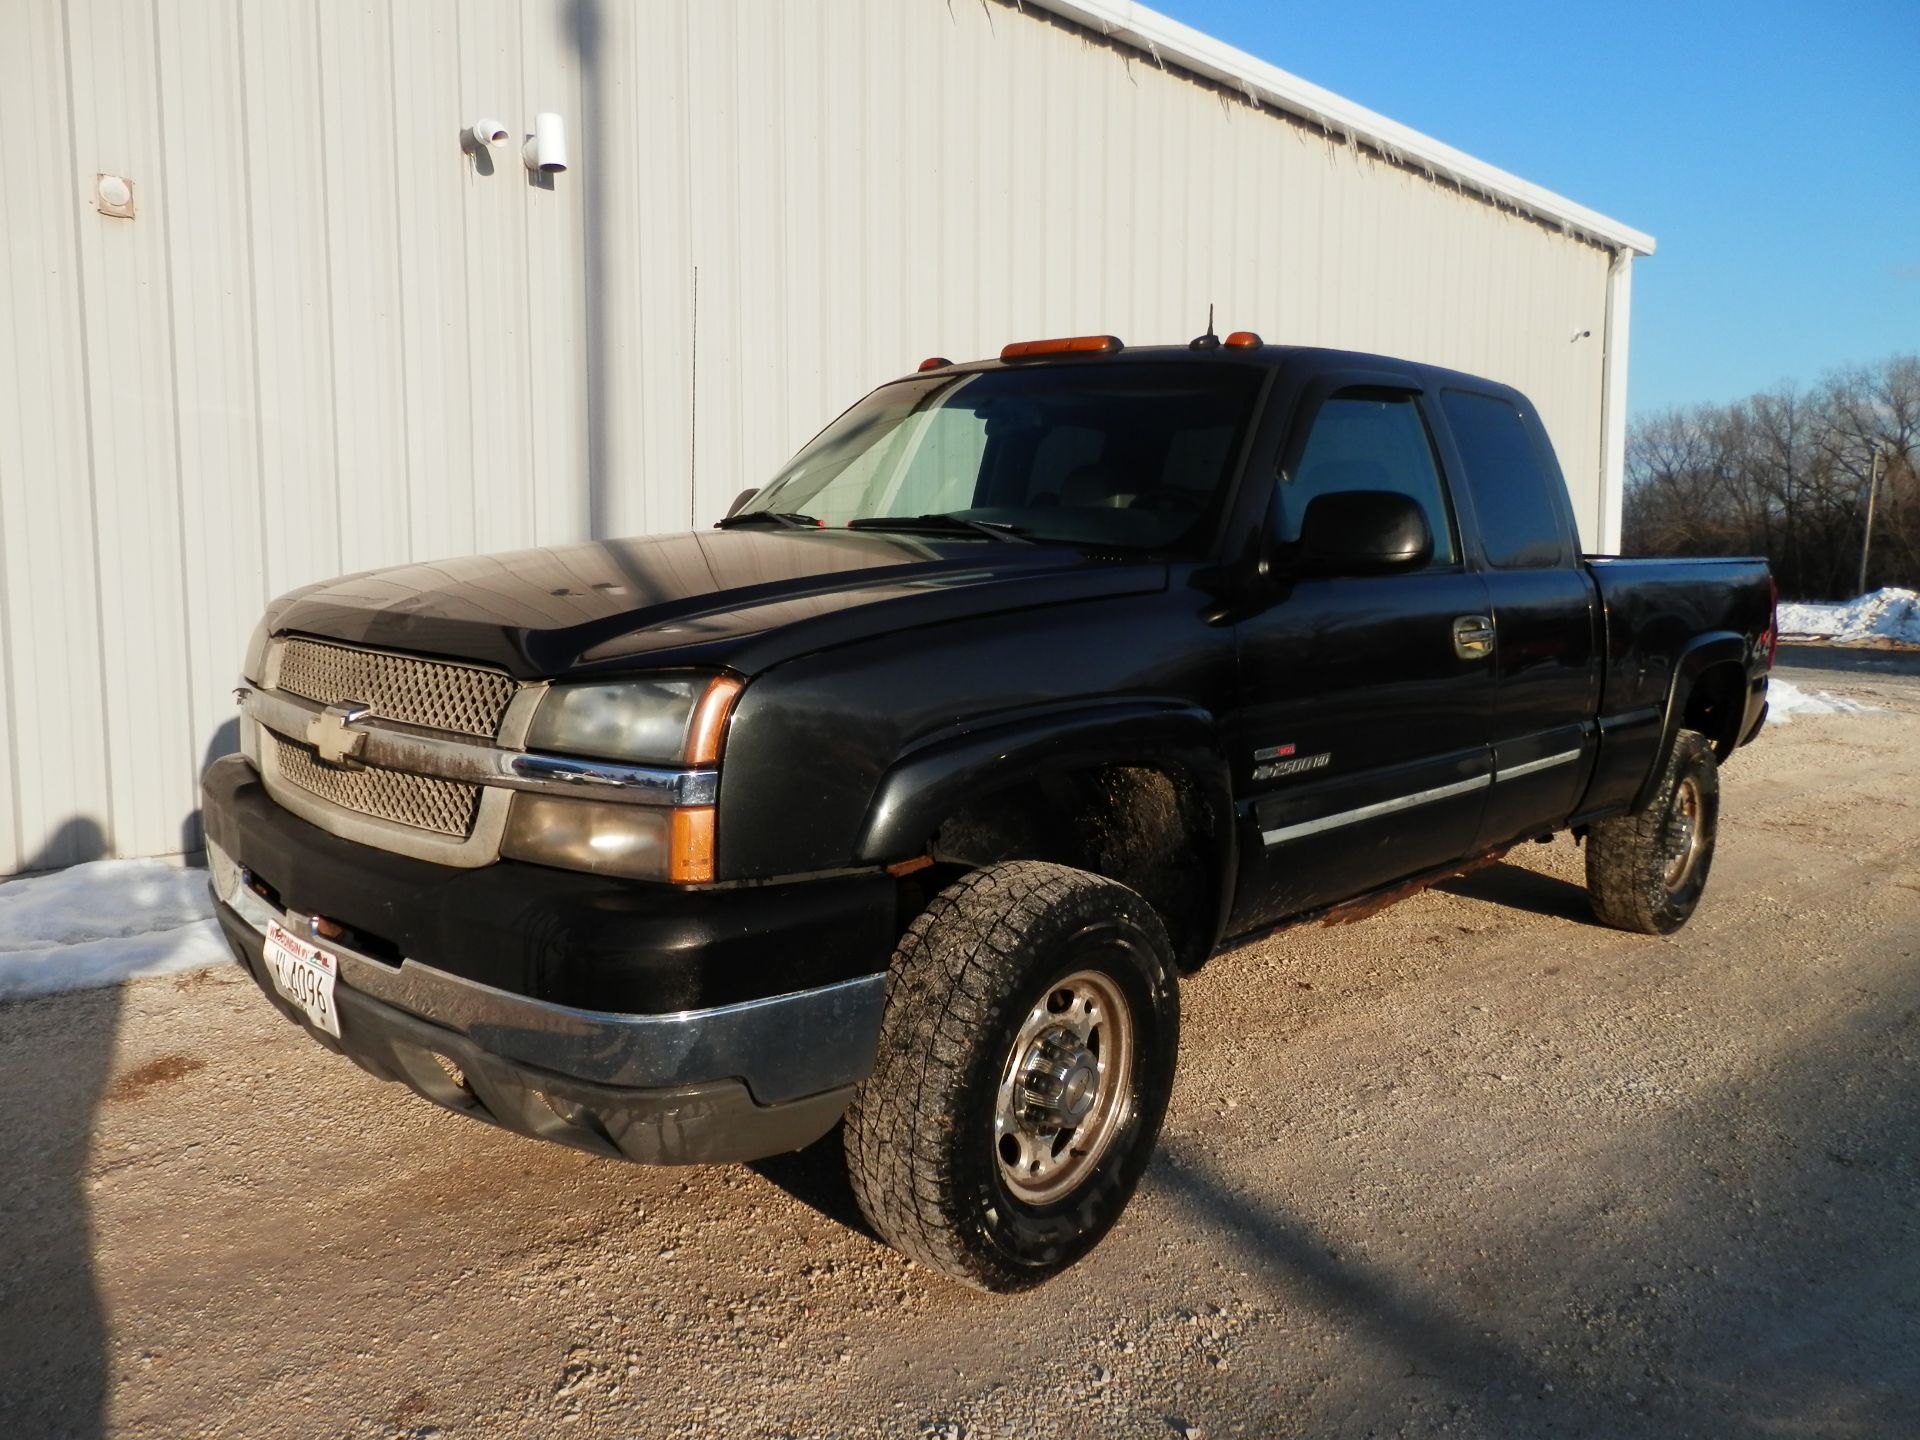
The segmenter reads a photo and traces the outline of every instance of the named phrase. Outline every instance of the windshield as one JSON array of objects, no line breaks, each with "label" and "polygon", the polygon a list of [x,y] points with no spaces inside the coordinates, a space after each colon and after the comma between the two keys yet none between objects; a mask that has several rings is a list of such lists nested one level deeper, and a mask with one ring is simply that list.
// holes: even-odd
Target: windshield
[{"label": "windshield", "polygon": [[801,517],[829,526],[884,529],[886,521],[945,517],[956,535],[1002,528],[1012,535],[1113,548],[1189,552],[1205,545],[1263,372],[1244,365],[1057,365],[909,379],[879,388],[829,426],[739,512]]}]

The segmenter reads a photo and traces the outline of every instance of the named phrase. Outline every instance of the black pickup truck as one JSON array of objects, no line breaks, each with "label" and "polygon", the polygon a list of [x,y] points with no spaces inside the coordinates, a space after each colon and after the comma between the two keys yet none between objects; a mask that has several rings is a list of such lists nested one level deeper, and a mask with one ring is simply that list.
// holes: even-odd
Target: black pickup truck
[{"label": "black pickup truck", "polygon": [[1762,561],[1583,558],[1557,459],[1530,403],[1507,386],[1386,357],[1279,346],[1240,333],[1139,350],[1102,335],[1009,346],[997,361],[927,364],[856,403],[712,530],[405,566],[305,588],[272,605],[245,657],[240,749],[204,776],[209,860],[225,933],[270,1000],[323,1044],[443,1105],[524,1133],[649,1163],[737,1162],[809,1145],[841,1123],[854,1190],[881,1237],[948,1274],[992,1290],[1033,1286],[1083,1256],[1116,1221],[1148,1161],[1175,1074],[1179,977],[1249,935],[1369,907],[1558,830],[1584,837],[1594,910],[1606,923],[1654,934],[1686,922],[1714,855],[1718,763],[1760,729],[1775,641],[1771,582]]}]

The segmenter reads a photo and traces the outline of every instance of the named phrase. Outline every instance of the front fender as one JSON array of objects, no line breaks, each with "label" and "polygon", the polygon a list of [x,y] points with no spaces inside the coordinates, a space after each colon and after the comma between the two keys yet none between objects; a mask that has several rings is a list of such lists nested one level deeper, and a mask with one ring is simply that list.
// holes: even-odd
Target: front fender
[{"label": "front fender", "polygon": [[921,854],[941,822],[969,800],[1051,773],[1118,763],[1184,771],[1226,815],[1225,835],[1232,842],[1230,787],[1213,715],[1193,705],[1147,700],[1116,700],[1064,710],[1051,710],[975,725],[908,750],[885,772],[874,793],[857,853],[859,863],[888,864]]},{"label": "front fender", "polygon": [[1198,965],[1217,945],[1232,904],[1238,854],[1229,772],[1220,747],[1214,718],[1208,711],[1176,701],[1116,700],[1019,715],[937,738],[902,755],[877,785],[860,843],[859,858],[868,864],[888,864],[925,854],[942,823],[973,802],[1057,774],[1119,766],[1149,769],[1168,774],[1197,804],[1182,807],[1194,858],[1203,866],[1212,894],[1204,901],[1194,895],[1193,929],[1182,944],[1187,965]]}]

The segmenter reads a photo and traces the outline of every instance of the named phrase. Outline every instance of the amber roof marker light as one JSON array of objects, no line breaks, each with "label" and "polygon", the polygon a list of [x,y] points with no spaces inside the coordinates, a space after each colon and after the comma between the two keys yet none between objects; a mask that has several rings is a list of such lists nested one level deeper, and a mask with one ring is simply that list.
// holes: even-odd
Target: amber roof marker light
[{"label": "amber roof marker light", "polygon": [[1119,338],[1111,335],[1089,335],[1017,342],[1005,346],[999,355],[1003,362],[1068,354],[1116,354],[1125,347]]},{"label": "amber roof marker light", "polygon": [[1226,337],[1224,344],[1229,347],[1238,348],[1258,348],[1264,343],[1257,333],[1246,330],[1239,330],[1231,333]]},{"label": "amber roof marker light", "polygon": [[923,360],[917,367],[917,372],[925,372],[950,366],[953,362],[946,357],[934,356]]}]

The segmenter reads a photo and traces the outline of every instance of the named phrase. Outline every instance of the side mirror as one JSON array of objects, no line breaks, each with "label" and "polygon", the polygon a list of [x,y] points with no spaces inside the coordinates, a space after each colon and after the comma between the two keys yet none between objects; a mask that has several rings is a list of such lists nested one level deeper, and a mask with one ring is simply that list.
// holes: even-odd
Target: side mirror
[{"label": "side mirror", "polygon": [[736,495],[726,511],[726,517],[730,518],[735,514],[759,492],[759,487],[750,487]]},{"label": "side mirror", "polygon": [[1351,575],[1376,574],[1416,568],[1427,564],[1433,556],[1433,538],[1423,509],[1413,498],[1393,491],[1357,490],[1319,495],[1310,502],[1303,517],[1293,567],[1298,573],[1318,575]]}]

